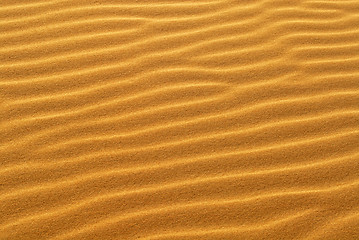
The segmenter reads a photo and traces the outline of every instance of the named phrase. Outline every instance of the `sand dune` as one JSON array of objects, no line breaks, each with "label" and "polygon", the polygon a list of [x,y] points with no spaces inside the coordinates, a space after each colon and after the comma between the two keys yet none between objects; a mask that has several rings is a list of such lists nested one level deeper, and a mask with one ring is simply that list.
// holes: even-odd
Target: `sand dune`
[{"label": "sand dune", "polygon": [[305,0],[295,1],[273,0],[248,1],[222,0],[197,1],[187,0],[112,0],[108,1],[80,0],[27,1],[1,0],[0,8],[0,239],[49,239],[53,240],[76,239],[303,239],[359,239],[359,0]]}]

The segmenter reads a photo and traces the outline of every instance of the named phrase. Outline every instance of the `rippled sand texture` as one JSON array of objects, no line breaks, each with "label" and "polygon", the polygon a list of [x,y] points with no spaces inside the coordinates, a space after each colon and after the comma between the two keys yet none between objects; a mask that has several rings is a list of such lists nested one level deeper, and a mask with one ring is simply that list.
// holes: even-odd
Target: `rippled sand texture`
[{"label": "rippled sand texture", "polygon": [[12,240],[145,239],[205,240],[254,239],[359,239],[359,0],[309,0],[293,1],[271,0],[254,1],[176,0],[112,0],[108,1],[80,0],[29,1],[2,0],[0,10],[0,143],[0,239]]}]

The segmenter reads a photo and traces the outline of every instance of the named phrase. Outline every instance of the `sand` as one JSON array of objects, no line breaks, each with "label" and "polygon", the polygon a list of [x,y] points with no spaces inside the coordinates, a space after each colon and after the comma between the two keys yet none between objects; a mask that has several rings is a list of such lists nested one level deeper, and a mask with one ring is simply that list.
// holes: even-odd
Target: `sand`
[{"label": "sand", "polygon": [[84,0],[0,0],[0,240],[136,239],[179,240],[323,239],[328,240],[359,239],[359,0],[261,0],[257,1],[221,0],[110,0],[106,1]]}]

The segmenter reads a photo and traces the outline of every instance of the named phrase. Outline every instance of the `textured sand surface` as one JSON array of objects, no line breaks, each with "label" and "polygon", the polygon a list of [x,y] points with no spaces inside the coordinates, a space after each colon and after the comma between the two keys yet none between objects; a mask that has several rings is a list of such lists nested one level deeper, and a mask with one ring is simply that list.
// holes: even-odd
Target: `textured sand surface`
[{"label": "textured sand surface", "polygon": [[0,0],[0,240],[138,239],[179,240],[323,239],[328,240],[359,239],[359,0],[261,0],[257,1],[223,0],[96,0]]}]

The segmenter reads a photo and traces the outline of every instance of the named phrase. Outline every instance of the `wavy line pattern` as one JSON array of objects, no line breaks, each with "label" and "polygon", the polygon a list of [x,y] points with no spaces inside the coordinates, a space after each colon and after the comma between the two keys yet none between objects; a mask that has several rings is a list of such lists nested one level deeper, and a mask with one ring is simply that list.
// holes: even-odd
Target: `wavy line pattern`
[{"label": "wavy line pattern", "polygon": [[33,0],[28,2],[3,0],[0,5],[0,238],[9,240],[134,239],[359,239],[359,2],[351,0],[249,1],[226,0],[196,1],[111,0],[104,2],[93,0]]}]

